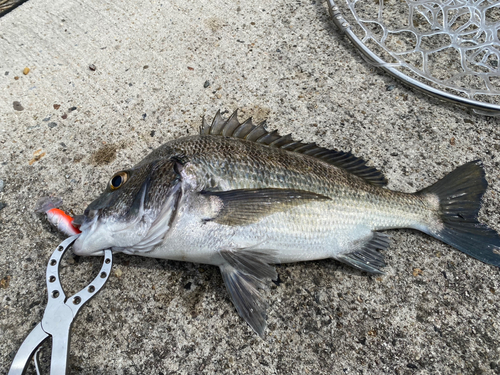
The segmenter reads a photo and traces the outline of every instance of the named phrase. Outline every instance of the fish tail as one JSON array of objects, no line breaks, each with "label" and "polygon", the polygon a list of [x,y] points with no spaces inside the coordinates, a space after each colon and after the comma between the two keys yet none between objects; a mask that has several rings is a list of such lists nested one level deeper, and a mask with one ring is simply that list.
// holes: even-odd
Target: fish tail
[{"label": "fish tail", "polygon": [[498,232],[479,222],[477,218],[483,195],[487,187],[484,170],[481,161],[477,160],[466,164],[456,169],[430,187],[424,189],[417,194],[426,198],[436,206],[439,219],[427,225],[423,231],[432,236],[477,259],[485,263],[500,267],[500,238]]}]

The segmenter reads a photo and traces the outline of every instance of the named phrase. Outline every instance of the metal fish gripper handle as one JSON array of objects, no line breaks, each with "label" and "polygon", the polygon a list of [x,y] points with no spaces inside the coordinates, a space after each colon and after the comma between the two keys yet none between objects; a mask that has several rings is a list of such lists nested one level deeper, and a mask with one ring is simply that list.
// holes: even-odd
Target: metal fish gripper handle
[{"label": "metal fish gripper handle", "polygon": [[42,320],[30,333],[23,342],[14,359],[8,375],[23,375],[26,371],[33,356],[37,373],[40,375],[37,356],[39,348],[48,338],[52,336],[52,347],[50,369],[50,375],[63,375],[67,372],[70,343],[70,333],[72,324],[82,306],[100,291],[109,277],[112,265],[112,253],[109,249],[104,251],[104,260],[100,272],[89,285],[70,297],[66,297],[60,281],[59,271],[60,261],[67,250],[80,235],[75,235],[62,242],[53,253],[48,263],[46,274],[46,280],[48,296],[48,302]]}]

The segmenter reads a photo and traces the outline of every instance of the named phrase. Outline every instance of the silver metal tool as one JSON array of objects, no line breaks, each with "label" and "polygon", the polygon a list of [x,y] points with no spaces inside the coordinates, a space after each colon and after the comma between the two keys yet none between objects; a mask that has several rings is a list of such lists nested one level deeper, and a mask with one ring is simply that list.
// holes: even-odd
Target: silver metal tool
[{"label": "silver metal tool", "polygon": [[66,374],[68,363],[68,357],[70,345],[70,332],[72,324],[82,306],[100,291],[109,277],[112,265],[112,253],[110,249],[104,251],[104,261],[98,276],[87,286],[73,296],[66,297],[59,279],[59,267],[61,259],[66,251],[80,235],[75,235],[62,242],[53,253],[48,263],[46,277],[48,300],[42,321],[33,329],[23,342],[14,359],[8,375],[20,375],[25,373],[32,357],[34,359],[37,372],[39,374],[38,363],[38,352],[42,345],[48,338],[52,336],[52,348],[50,370],[50,375],[59,375]]}]

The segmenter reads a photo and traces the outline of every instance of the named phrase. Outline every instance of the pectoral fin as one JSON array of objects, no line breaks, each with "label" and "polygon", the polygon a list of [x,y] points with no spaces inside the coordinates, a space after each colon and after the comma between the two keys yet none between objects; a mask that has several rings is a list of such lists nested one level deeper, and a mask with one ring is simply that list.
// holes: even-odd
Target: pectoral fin
[{"label": "pectoral fin", "polygon": [[277,212],[284,211],[296,206],[308,203],[312,201],[322,201],[331,199],[325,196],[307,191],[290,189],[280,189],[269,188],[265,189],[242,189],[219,192],[211,192],[203,191],[201,194],[220,200],[221,208],[216,216],[208,221],[214,221],[220,224],[233,226],[240,225],[247,225],[256,222],[262,218]]},{"label": "pectoral fin", "polygon": [[243,249],[235,250],[223,250],[219,252],[225,262],[220,267],[223,278],[232,300],[240,316],[262,337],[266,326],[266,314],[267,304],[259,290],[264,288],[268,279],[277,280],[277,274],[275,268],[269,263],[276,263],[275,258],[272,254],[261,250]]}]

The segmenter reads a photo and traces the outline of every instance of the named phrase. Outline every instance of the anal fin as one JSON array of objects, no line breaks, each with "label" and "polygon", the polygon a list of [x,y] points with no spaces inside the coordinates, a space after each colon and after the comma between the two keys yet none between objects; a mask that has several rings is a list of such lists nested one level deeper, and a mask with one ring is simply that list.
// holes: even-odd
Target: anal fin
[{"label": "anal fin", "polygon": [[264,288],[268,279],[276,280],[277,276],[276,269],[269,264],[277,263],[273,254],[262,250],[254,250],[248,247],[247,249],[225,250],[221,250],[220,253],[225,262],[220,267],[223,279],[230,294],[232,300],[240,316],[262,337],[267,324],[266,321],[266,310],[268,305],[259,290]]},{"label": "anal fin", "polygon": [[336,259],[351,266],[360,270],[372,273],[380,274],[384,273],[382,269],[386,264],[384,260],[384,256],[377,250],[385,250],[390,244],[388,236],[382,233],[374,232],[371,238],[361,246],[361,248],[352,252],[336,256]]}]

